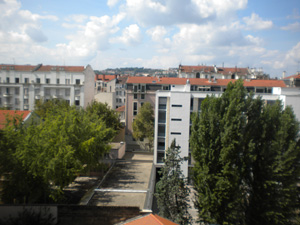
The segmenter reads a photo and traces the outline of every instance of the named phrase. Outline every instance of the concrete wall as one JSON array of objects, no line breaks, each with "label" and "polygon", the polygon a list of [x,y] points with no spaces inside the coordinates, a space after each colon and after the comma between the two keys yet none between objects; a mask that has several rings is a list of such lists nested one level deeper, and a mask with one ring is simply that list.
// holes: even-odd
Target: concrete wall
[{"label": "concrete wall", "polygon": [[94,97],[94,99],[98,102],[105,103],[109,104],[108,105],[111,109],[115,109],[115,92],[101,92],[97,94]]}]

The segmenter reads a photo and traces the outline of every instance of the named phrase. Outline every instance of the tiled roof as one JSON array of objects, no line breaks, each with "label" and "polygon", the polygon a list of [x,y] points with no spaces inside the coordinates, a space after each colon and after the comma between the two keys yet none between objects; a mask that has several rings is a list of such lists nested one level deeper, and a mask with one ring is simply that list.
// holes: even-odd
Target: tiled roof
[{"label": "tiled roof", "polygon": [[116,109],[117,112],[124,112],[125,110],[125,105],[123,106],[121,106]]},{"label": "tiled roof", "polygon": [[[164,77],[160,78],[156,77],[129,77],[127,81],[127,83],[131,83],[152,84],[161,84],[178,85],[182,85],[186,84],[187,80],[189,80],[191,85],[215,86],[227,86],[229,82],[233,82],[233,83],[238,80],[232,79],[218,79],[210,81],[208,79],[196,78],[184,78]],[[259,87],[286,87],[285,83],[281,80],[248,80],[250,81],[244,80],[244,86]]]},{"label": "tiled roof", "polygon": [[298,73],[298,74],[290,76],[283,78],[284,80],[293,78],[296,79],[300,79],[300,73]]},{"label": "tiled roof", "polygon": [[22,121],[24,121],[31,112],[32,111],[23,111],[7,110],[0,110],[0,129],[3,129],[5,127],[6,121],[6,119],[7,115],[9,119],[11,119],[16,115],[22,116]]},{"label": "tiled roof", "polygon": [[116,79],[117,75],[110,75],[100,74],[96,74],[95,79],[96,80],[100,80],[106,82],[110,81],[114,79]]},{"label": "tiled roof", "polygon": [[178,225],[178,224],[171,221],[167,219],[161,217],[157,215],[149,214],[149,215],[142,217],[136,219],[130,222],[124,224],[129,225]]},{"label": "tiled roof", "polygon": [[212,66],[180,66],[179,68],[181,72],[187,73],[196,72],[201,72],[199,71],[208,72],[215,72],[214,67]]},{"label": "tiled roof", "polygon": [[34,70],[39,71],[45,72],[56,71],[78,72],[83,72],[84,70],[84,66],[63,66],[45,65],[40,64],[38,65],[15,65],[7,64],[3,64],[1,65],[0,66],[0,70],[8,70],[21,71],[25,71],[30,72]]},{"label": "tiled roof", "polygon": [[221,74],[226,75],[230,75],[234,73],[238,74],[239,75],[245,75],[249,74],[248,69],[249,68],[236,68],[238,67],[230,68],[225,67],[223,68],[218,68],[218,73]]}]

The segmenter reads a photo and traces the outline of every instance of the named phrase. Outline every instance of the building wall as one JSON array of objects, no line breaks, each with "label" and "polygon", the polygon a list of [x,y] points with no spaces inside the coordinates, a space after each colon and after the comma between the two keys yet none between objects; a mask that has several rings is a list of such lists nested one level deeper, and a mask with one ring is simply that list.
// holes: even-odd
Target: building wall
[{"label": "building wall", "polygon": [[77,71],[73,72],[64,70],[65,67],[59,67],[53,66],[53,70],[31,71],[23,71],[11,69],[12,70],[0,70],[0,107],[7,107],[13,110],[34,110],[34,105],[36,100],[40,99],[49,100],[47,99],[57,98],[66,100],[71,105],[75,104],[82,107],[86,107],[88,103],[93,100],[94,92],[94,73],[91,67],[89,66],[81,72]]},{"label": "building wall", "polygon": [[[184,175],[188,177],[189,165],[192,161],[189,146],[190,124],[190,116],[191,112],[200,112],[201,102],[208,95],[222,96],[222,92],[192,92],[188,91],[188,88],[179,85],[174,87],[172,84],[171,91],[157,91],[156,93],[155,114],[156,112],[155,121],[154,154],[154,163],[156,167],[161,167],[163,164],[162,158],[165,157],[165,151],[170,145],[173,139],[176,139],[176,143],[181,147],[181,157],[185,159],[181,167]],[[292,106],[297,119],[300,121],[300,90],[283,89],[279,88],[274,88],[277,94],[271,94],[265,93],[259,94],[255,94],[254,98],[259,96],[266,101],[266,104],[271,104],[277,100],[281,100],[285,108],[288,105]],[[160,104],[160,98],[166,98],[166,106],[162,107]],[[165,134],[161,135],[162,130],[165,130]],[[164,122],[161,118],[166,118]],[[164,111],[166,115],[163,116]],[[194,105],[191,105],[192,101]],[[163,126],[166,129],[162,129]]]},{"label": "building wall", "polygon": [[94,99],[98,102],[104,103],[105,104],[106,102],[111,109],[115,109],[115,92],[101,92],[97,94],[94,97]]}]

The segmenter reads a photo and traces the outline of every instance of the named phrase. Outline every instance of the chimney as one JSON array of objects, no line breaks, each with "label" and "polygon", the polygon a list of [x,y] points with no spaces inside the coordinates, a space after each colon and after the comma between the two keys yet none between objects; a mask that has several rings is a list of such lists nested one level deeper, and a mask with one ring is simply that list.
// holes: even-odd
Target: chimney
[{"label": "chimney", "polygon": [[286,75],[286,71],[283,71],[282,76],[283,80],[284,79]]}]

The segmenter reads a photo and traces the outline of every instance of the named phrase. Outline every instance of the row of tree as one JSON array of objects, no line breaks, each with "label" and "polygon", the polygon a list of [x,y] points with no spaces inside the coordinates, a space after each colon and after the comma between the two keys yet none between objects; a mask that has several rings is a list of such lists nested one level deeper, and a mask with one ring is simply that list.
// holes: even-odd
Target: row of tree
[{"label": "row of tree", "polygon": [[[207,224],[299,224],[298,216],[299,210],[299,200],[297,188],[300,172],[299,124],[294,115],[292,109],[288,106],[284,109],[279,101],[273,104],[266,104],[260,97],[256,98],[245,90],[242,81],[238,81],[234,84],[230,83],[221,97],[209,96],[202,102],[200,113],[193,115],[191,131],[190,144],[195,162],[193,178],[196,192],[195,206],[198,210],[200,222]],[[158,204],[161,215],[181,224],[190,224],[190,216],[186,213],[188,207],[186,194],[188,190],[183,177],[177,170],[181,160],[176,157],[179,153],[174,141],[170,148],[166,153],[165,165],[161,172],[162,176],[161,182],[157,183],[157,190]],[[174,158],[178,163],[174,164]]]},{"label": "row of tree", "polygon": [[95,102],[89,105],[86,110],[73,106],[69,106],[65,101],[59,100],[54,100],[46,102],[37,102],[35,111],[43,121],[38,124],[34,123],[25,128],[19,119],[14,117],[13,122],[7,121],[7,125],[4,129],[0,131],[0,174],[4,177],[2,201],[6,203],[18,202],[21,203],[43,203],[51,201],[59,201],[63,195],[63,188],[70,184],[78,173],[87,172],[98,166],[105,153],[107,153],[110,149],[109,143],[115,135],[120,125],[118,115],[104,104]]}]

